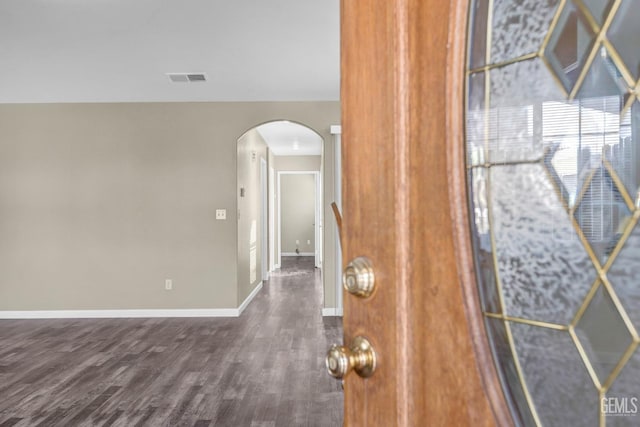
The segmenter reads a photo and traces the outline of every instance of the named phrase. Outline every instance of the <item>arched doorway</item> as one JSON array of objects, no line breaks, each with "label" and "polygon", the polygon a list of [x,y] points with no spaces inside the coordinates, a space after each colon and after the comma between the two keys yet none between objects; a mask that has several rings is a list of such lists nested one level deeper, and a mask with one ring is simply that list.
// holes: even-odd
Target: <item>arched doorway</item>
[{"label": "arched doorway", "polygon": [[243,301],[258,289],[271,272],[280,268],[282,257],[313,257],[313,265],[317,268],[322,268],[323,251],[323,182],[322,175],[324,140],[320,134],[308,126],[287,120],[276,120],[257,125],[244,133],[237,141],[238,271],[238,301]]}]

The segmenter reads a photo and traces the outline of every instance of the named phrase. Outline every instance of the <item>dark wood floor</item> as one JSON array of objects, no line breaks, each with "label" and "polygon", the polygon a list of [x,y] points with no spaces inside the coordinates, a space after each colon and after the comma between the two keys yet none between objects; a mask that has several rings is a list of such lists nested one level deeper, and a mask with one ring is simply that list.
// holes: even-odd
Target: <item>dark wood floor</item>
[{"label": "dark wood floor", "polygon": [[47,320],[0,320],[0,426],[208,426],[338,426],[342,424],[342,393],[338,382],[328,377],[324,369],[324,355],[330,343],[341,341],[341,324],[338,318],[321,318],[322,289],[319,274],[313,270],[312,259],[295,258],[284,260],[282,273],[273,277],[239,318]]}]

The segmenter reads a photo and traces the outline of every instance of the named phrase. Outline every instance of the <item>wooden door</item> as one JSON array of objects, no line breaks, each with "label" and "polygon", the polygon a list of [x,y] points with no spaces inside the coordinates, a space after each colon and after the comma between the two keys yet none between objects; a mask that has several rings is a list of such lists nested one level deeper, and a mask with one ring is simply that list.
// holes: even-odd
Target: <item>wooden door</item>
[{"label": "wooden door", "polygon": [[372,1],[342,0],[342,64],[343,194],[343,257],[345,264],[359,255],[371,259],[376,276],[377,291],[369,298],[344,296],[344,339],[346,346],[358,335],[369,338],[379,359],[375,374],[366,380],[351,374],[345,380],[345,425],[380,426],[418,426],[507,425],[511,423],[489,354],[473,281],[473,265],[469,243],[463,153],[464,66],[467,0],[384,0]]}]

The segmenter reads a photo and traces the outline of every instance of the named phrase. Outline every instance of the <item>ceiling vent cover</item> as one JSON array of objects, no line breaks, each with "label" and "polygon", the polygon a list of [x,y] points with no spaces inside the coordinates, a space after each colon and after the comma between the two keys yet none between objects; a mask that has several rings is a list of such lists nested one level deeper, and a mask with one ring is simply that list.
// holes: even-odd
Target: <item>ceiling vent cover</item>
[{"label": "ceiling vent cover", "polygon": [[206,73],[166,73],[171,82],[177,83],[181,82],[182,83],[206,82]]}]

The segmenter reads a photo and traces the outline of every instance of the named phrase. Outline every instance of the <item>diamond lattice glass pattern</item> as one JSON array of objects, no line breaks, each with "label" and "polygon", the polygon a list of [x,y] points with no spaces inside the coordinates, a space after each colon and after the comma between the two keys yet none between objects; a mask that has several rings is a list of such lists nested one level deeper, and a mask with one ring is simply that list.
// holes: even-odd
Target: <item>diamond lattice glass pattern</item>
[{"label": "diamond lattice glass pattern", "polygon": [[637,0],[622,0],[619,8],[612,22],[607,34],[609,39],[629,70],[635,80],[640,76],[640,49],[638,45],[640,14],[640,6]]},{"label": "diamond lattice glass pattern", "polygon": [[619,139],[613,144],[607,146],[604,152],[605,157],[618,177],[619,177],[635,205],[638,206],[640,199],[640,102],[634,101],[631,107],[626,110],[623,115],[620,122],[620,132]]},{"label": "diamond lattice glass pattern", "polygon": [[[640,400],[636,417],[611,417],[599,397],[640,398],[640,225],[636,224],[640,215],[640,108],[638,79],[640,72],[640,0],[492,0],[472,1],[475,20],[470,29],[469,54],[467,133],[468,190],[476,276],[487,331],[504,392],[517,425],[640,425]],[[487,34],[479,34],[478,11],[487,8]],[[488,48],[489,64],[480,61],[477,52],[486,54]]]},{"label": "diamond lattice glass pattern", "polygon": [[[623,104],[628,94],[628,88],[622,76],[621,72],[612,59],[610,54],[605,47],[601,47],[597,52],[578,93],[578,99],[607,98],[612,97],[616,97],[620,98],[620,103]],[[619,115],[620,110],[616,110],[614,114]],[[615,120],[620,120],[617,116]]]},{"label": "diamond lattice glass pattern", "polygon": [[607,273],[607,276],[636,329],[640,331],[640,288],[640,226],[636,225],[633,231],[627,239],[618,255]]},{"label": "diamond lattice glass pattern", "polygon": [[595,34],[582,13],[572,2],[567,1],[555,28],[552,33],[546,50],[545,55],[556,75],[563,85],[567,92],[571,92],[578,79],[588,53],[595,39]]},{"label": "diamond lattice glass pattern", "polygon": [[632,215],[613,180],[602,166],[593,176],[584,193],[575,212],[575,217],[583,234],[589,243],[600,263],[604,265],[616,247]]},{"label": "diamond lattice glass pattern", "polygon": [[601,384],[605,382],[632,342],[632,338],[620,314],[607,291],[603,286],[599,287],[580,319],[575,329],[577,335],[590,363],[593,367]]},{"label": "diamond lattice glass pattern", "polygon": [[546,161],[568,206],[573,207],[579,194],[583,189],[586,180],[602,163],[602,152],[620,144],[621,134],[620,114],[623,106],[625,93],[617,77],[617,69],[609,61],[603,48],[602,54],[597,56],[587,74],[577,100],[571,103],[544,103],[543,108],[542,130],[546,152]]},{"label": "diamond lattice glass pattern", "polygon": [[613,0],[582,0],[587,7],[592,16],[600,27],[604,22],[609,11],[611,7],[614,2]]}]

